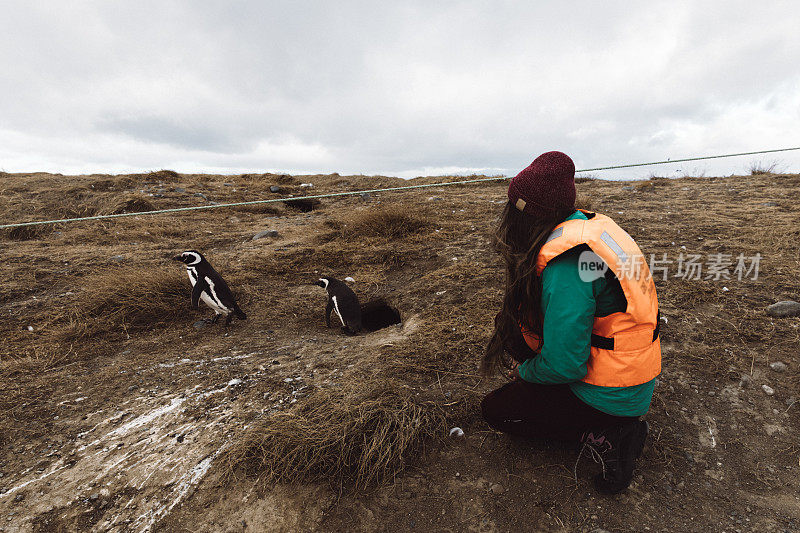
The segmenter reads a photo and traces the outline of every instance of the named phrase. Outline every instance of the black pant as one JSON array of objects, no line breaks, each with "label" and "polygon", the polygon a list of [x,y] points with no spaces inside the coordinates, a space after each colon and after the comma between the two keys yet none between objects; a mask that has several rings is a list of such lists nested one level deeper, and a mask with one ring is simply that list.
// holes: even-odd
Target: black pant
[{"label": "black pant", "polygon": [[522,437],[573,442],[578,442],[586,431],[604,431],[638,419],[638,417],[623,417],[606,414],[586,404],[573,394],[567,384],[551,385],[536,384],[523,381],[513,381],[490,393],[483,399],[481,404],[483,417],[493,429]]}]

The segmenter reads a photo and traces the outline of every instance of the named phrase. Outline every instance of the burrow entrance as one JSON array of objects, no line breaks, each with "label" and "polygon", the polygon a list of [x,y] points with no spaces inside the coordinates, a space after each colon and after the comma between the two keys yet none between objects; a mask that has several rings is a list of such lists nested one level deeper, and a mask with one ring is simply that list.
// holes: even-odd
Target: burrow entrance
[{"label": "burrow entrance", "polygon": [[308,212],[312,211],[318,207],[322,203],[317,199],[297,199],[293,200],[286,200],[283,202],[287,207],[303,212]]},{"label": "burrow entrance", "polygon": [[393,325],[402,323],[401,316],[398,310],[390,305],[382,298],[378,298],[365,303],[361,305],[362,325],[365,331],[370,332],[376,331]]}]

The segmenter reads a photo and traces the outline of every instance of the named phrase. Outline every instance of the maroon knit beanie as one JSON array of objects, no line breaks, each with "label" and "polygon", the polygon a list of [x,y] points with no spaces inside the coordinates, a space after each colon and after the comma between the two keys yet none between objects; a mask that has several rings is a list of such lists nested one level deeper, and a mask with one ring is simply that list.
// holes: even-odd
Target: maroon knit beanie
[{"label": "maroon knit beanie", "polygon": [[509,201],[520,210],[528,214],[546,218],[554,215],[560,211],[574,209],[576,194],[574,179],[575,167],[571,158],[562,152],[552,151],[543,154],[536,158],[532,163],[511,180],[508,191]]}]

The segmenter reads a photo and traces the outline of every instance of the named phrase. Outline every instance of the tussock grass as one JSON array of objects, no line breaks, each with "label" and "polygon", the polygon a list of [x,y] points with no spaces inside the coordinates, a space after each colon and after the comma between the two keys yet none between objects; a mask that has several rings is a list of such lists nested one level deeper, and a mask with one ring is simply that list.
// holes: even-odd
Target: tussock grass
[{"label": "tussock grass", "polygon": [[9,229],[5,232],[5,236],[10,240],[15,241],[22,241],[35,239],[47,233],[52,228],[46,225],[36,225],[32,226],[23,226]]},{"label": "tussock grass", "polygon": [[341,389],[317,389],[301,400],[292,411],[277,412],[251,425],[226,452],[227,477],[243,470],[246,474],[262,476],[272,482],[328,482],[341,487],[363,488],[391,478],[399,473],[427,439],[444,433],[444,416],[433,403],[416,401],[409,390],[392,381],[373,377],[363,376],[346,380]]},{"label": "tussock grass", "polygon": [[351,239],[362,237],[382,237],[390,239],[402,238],[412,234],[419,233],[433,226],[433,221],[425,215],[407,205],[399,204],[388,204],[366,210],[359,211],[331,223],[340,230],[343,237]]},{"label": "tussock grass", "polygon": [[768,175],[776,173],[776,169],[778,165],[777,161],[769,162],[765,162],[759,161],[750,164],[749,168],[750,174],[754,176],[763,175]]},{"label": "tussock grass", "polygon": [[181,274],[180,269],[172,268],[119,267],[101,269],[86,278],[84,291],[78,294],[74,302],[53,319],[64,326],[57,331],[56,337],[61,341],[70,342],[94,337],[104,334],[146,329],[168,322],[185,313],[189,307],[190,292],[188,282]]}]

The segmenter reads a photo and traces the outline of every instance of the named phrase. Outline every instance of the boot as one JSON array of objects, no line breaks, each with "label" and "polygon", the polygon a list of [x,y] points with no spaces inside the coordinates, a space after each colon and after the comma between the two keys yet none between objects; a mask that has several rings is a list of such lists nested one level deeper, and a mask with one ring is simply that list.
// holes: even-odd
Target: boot
[{"label": "boot", "polygon": [[648,432],[649,426],[645,421],[635,421],[597,432],[586,432],[581,438],[582,447],[581,452],[588,448],[594,460],[601,463],[602,471],[594,477],[594,485],[598,491],[605,494],[616,494],[627,488],[631,482],[636,461],[641,455]]}]

